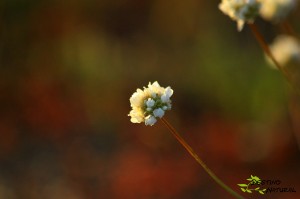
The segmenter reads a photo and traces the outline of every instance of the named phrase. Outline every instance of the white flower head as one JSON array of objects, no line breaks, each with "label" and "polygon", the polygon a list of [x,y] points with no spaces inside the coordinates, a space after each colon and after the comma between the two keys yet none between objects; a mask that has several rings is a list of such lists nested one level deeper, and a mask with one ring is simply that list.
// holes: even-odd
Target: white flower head
[{"label": "white flower head", "polygon": [[152,125],[156,124],[157,118],[162,118],[167,110],[171,110],[171,102],[170,98],[173,94],[173,90],[169,87],[165,88],[160,86],[156,80],[154,83],[149,82],[148,87],[144,87],[144,90],[138,89],[130,98],[130,102],[132,109],[128,115],[131,117],[131,122],[138,123],[145,122],[145,125]]},{"label": "white flower head", "polygon": [[222,0],[222,1],[219,5],[219,9],[225,14],[229,16],[232,20],[237,21],[238,31],[241,31],[245,23],[253,23],[255,18],[259,13],[260,6],[260,2],[257,0]]},{"label": "white flower head", "polygon": [[297,0],[260,0],[261,4],[260,14],[262,18],[266,19],[265,20],[277,23],[281,21],[287,17],[296,6],[297,4]]},{"label": "white flower head", "polygon": [[[275,59],[281,66],[285,66],[291,63],[300,63],[300,41],[294,37],[293,36],[285,35],[280,35],[274,40],[273,44],[270,45],[270,49]],[[276,68],[271,60],[266,55],[266,58],[268,62],[274,68]]]}]

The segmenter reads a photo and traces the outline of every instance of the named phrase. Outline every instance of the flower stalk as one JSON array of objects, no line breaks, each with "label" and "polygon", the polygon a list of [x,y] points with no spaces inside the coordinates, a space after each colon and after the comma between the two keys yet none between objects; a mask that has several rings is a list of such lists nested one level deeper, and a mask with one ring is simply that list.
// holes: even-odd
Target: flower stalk
[{"label": "flower stalk", "polygon": [[260,32],[259,33],[258,29],[255,24],[249,24],[249,26],[256,39],[262,48],[263,50],[267,55],[273,62],[279,71],[280,70],[287,78],[288,76],[288,75],[286,71],[283,68],[276,60],[267,44],[264,39]]},{"label": "flower stalk", "polygon": [[170,131],[173,135],[179,142],[188,152],[203,168],[212,178],[213,180],[229,193],[235,197],[235,198],[242,199],[244,198],[234,191],[220,180],[206,165],[198,156],[191,147],[180,135],[175,129],[167,120],[163,118],[166,110],[171,110],[171,100],[170,98],[173,94],[173,90],[169,87],[164,88],[159,85],[157,81],[153,83],[149,82],[148,87],[144,87],[144,90],[139,89],[131,96],[129,100],[131,104],[132,109],[128,115],[131,117],[131,122],[136,123],[140,123],[144,122],[145,124],[151,126],[155,124],[158,118],[160,118],[160,120]]},{"label": "flower stalk", "polygon": [[188,152],[202,167],[215,182],[219,185],[225,190],[236,198],[241,199],[243,199],[243,197],[237,193],[224,183],[210,170],[207,166],[199,157],[194,151],[192,148],[184,139],[175,129],[165,118],[161,118],[162,123],[167,127],[172,134],[177,140]]},{"label": "flower stalk", "polygon": [[285,32],[290,35],[296,37],[294,38],[300,39],[298,35],[296,33],[291,25],[288,21],[285,21],[280,24],[281,27],[284,31]]},{"label": "flower stalk", "polygon": [[253,34],[267,56],[269,57],[277,68],[284,76],[288,81],[290,87],[295,89],[296,93],[299,95],[300,95],[300,91],[298,87],[296,87],[293,83],[292,78],[288,71],[283,68],[278,62],[273,55],[269,47],[265,41],[263,37],[259,31],[258,30],[257,26],[254,24],[249,24],[249,26]]}]

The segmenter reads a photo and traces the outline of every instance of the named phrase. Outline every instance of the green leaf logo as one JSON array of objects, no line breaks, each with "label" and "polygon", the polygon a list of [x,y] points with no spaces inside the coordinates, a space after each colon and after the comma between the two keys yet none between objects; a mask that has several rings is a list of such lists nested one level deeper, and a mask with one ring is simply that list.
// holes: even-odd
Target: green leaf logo
[{"label": "green leaf logo", "polygon": [[260,187],[252,188],[250,188],[250,186],[255,185],[260,185],[261,183],[261,179],[257,176],[255,176],[251,175],[250,178],[247,179],[247,181],[251,181],[247,184],[237,184],[243,192],[248,193],[253,193],[253,191],[255,191],[261,194],[265,194],[266,190],[267,189],[260,189]]}]

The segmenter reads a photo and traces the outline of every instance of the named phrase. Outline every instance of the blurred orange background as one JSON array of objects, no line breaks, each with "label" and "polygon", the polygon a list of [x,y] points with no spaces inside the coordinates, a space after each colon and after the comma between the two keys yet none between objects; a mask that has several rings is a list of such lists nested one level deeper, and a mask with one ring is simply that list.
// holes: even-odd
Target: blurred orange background
[{"label": "blurred orange background", "polygon": [[[130,110],[129,98],[135,90],[157,80],[163,86],[171,86],[174,91],[172,98],[173,108],[165,116],[186,139],[209,167],[226,183],[245,197],[285,199],[300,198],[300,108],[299,99],[291,93],[284,78],[278,71],[270,69],[265,61],[263,53],[248,27],[237,33],[236,24],[218,10],[219,1],[189,0],[185,1],[131,0],[75,0],[71,1],[2,0],[0,6],[0,198],[7,199],[110,199],[171,199],[232,198],[214,182],[177,142],[160,122],[152,127],[132,123],[127,115]],[[251,175],[256,175],[263,179],[280,179],[283,187],[295,187],[297,193],[273,193],[268,196],[243,194],[237,185],[244,182]],[[257,18],[257,24],[268,42],[282,30]],[[300,34],[299,9],[288,20]]]}]

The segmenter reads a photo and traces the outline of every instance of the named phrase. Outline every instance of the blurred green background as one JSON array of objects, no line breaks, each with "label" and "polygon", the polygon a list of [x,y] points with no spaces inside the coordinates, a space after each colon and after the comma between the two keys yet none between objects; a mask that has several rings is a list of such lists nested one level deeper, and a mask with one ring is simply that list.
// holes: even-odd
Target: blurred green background
[{"label": "blurred green background", "polygon": [[[285,80],[279,72],[270,68],[265,61],[263,53],[248,27],[241,32],[237,32],[236,24],[218,10],[219,1],[189,0],[185,1],[133,0],[75,0],[71,1],[45,0],[1,0],[0,5],[0,145],[0,198],[7,199],[110,199],[165,199],[232,198],[222,190],[184,150],[160,122],[151,127],[141,124],[132,124],[128,115],[130,109],[129,98],[135,90],[157,80],[163,86],[171,86],[174,91],[172,111],[167,112],[166,117],[188,141],[207,164],[223,181],[242,194],[236,184],[242,183],[251,175],[256,175],[263,179],[280,179],[284,187],[295,187],[296,193],[271,194],[270,198],[300,198],[300,160],[299,156],[300,132],[300,101],[290,91]],[[256,23],[268,42],[282,30],[257,18]],[[296,31],[300,33],[299,8],[289,19]],[[255,198],[265,198],[256,193]]]}]

